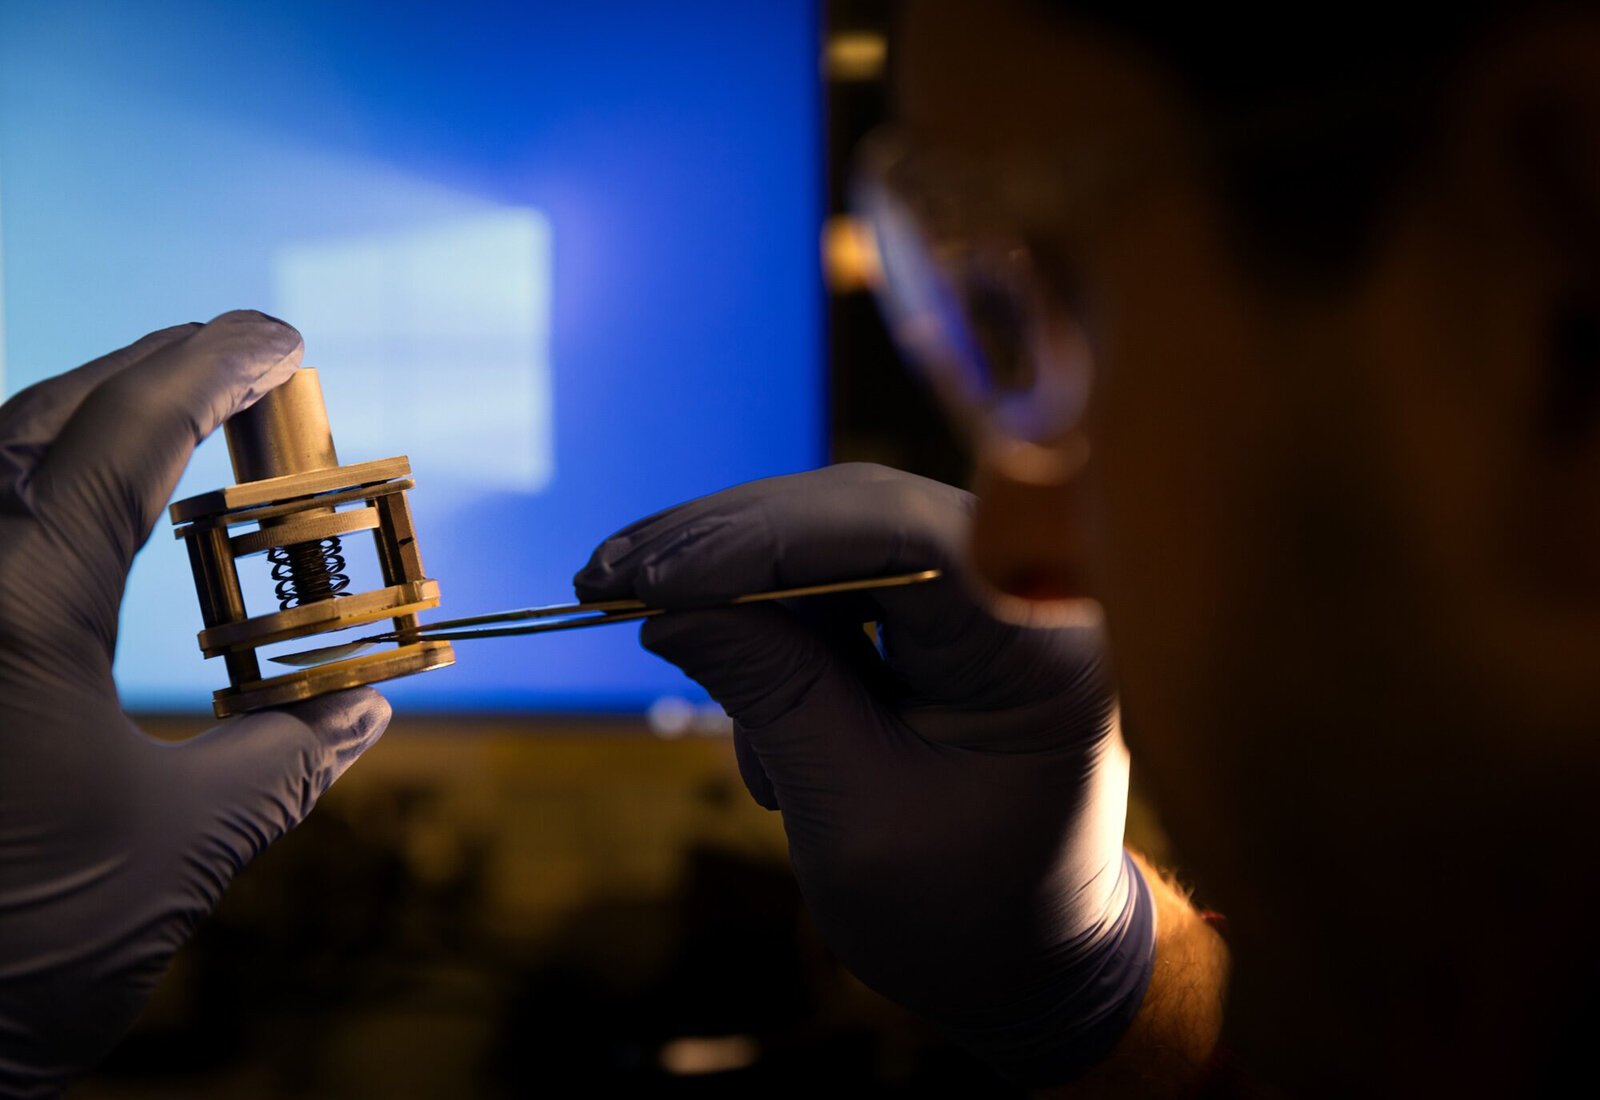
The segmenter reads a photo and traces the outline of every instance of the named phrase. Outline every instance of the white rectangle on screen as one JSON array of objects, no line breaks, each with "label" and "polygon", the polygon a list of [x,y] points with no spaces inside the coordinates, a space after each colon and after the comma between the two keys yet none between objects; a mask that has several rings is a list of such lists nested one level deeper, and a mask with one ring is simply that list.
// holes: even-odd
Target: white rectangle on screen
[{"label": "white rectangle on screen", "polygon": [[512,208],[473,212],[447,221],[343,238],[298,242],[276,249],[272,262],[276,309],[305,335],[306,365],[320,368],[331,411],[359,406],[363,415],[334,419],[336,442],[344,463],[410,452],[430,479],[471,481],[479,489],[534,493],[545,487],[554,475],[554,429],[550,345],[552,257],[548,220],[535,209]]}]

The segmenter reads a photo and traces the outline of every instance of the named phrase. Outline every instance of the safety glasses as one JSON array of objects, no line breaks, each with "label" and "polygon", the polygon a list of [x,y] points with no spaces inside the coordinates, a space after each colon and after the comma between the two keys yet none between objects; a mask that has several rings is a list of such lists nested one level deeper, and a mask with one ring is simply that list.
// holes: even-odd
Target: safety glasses
[{"label": "safety glasses", "polygon": [[955,424],[988,461],[1002,464],[1024,480],[1051,484],[1071,477],[1087,458],[1087,444],[1080,430],[1093,375],[1090,347],[1080,326],[1050,298],[1034,257],[996,199],[964,167],[929,151],[916,151],[904,137],[885,131],[870,136],[858,151],[850,198],[856,214],[871,231],[877,258],[876,297],[891,332],[910,365],[934,391]]}]

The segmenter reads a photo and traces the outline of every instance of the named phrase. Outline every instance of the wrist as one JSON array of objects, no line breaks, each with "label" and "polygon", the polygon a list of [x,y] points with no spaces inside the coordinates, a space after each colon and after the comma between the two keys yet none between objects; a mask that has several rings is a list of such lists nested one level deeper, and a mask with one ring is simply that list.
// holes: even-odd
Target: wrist
[{"label": "wrist", "polygon": [[1107,1056],[1138,1015],[1155,963],[1156,905],[1149,883],[1132,857],[1124,851],[1120,863],[1118,886],[1102,923],[1063,942],[1037,963],[1034,974],[1018,994],[994,1009],[933,1021],[942,1031],[1008,1078],[1028,1087],[1043,1087],[1074,1079]]},{"label": "wrist", "polygon": [[1154,966],[1136,1018],[1107,1057],[1079,1078],[1038,1094],[1043,1097],[1079,1100],[1113,1100],[1132,1095],[1188,1100],[1224,1093],[1209,1091],[1214,1087],[1226,1089],[1232,1077],[1216,1077],[1229,963],[1227,949],[1216,929],[1216,915],[1199,911],[1191,904],[1188,891],[1134,854],[1154,897],[1158,930]]}]

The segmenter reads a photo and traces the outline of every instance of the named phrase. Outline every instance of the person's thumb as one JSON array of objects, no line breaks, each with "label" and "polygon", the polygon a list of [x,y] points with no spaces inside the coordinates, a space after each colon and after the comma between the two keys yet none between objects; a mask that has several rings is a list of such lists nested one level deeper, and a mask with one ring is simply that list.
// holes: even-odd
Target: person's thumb
[{"label": "person's thumb", "polygon": [[212,906],[231,877],[308,815],[320,796],[385,731],[392,712],[386,699],[368,687],[317,698],[291,707],[248,715],[223,724],[194,739],[174,747],[189,782],[172,786],[199,844],[196,888]]}]

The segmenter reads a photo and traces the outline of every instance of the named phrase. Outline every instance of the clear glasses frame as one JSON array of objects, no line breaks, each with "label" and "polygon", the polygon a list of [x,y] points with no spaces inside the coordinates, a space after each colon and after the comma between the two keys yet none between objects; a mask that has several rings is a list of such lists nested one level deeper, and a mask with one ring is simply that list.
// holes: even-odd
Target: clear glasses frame
[{"label": "clear glasses frame", "polygon": [[882,314],[909,367],[932,389],[957,428],[986,461],[1029,483],[1052,484],[1070,479],[1088,458],[1088,444],[1081,428],[1093,379],[1093,361],[1088,337],[1065,304],[1052,299],[1052,292],[1006,206],[966,167],[933,151],[920,151],[904,136],[886,129],[869,136],[857,152],[851,187],[852,210],[869,230],[876,254],[874,289]]}]

